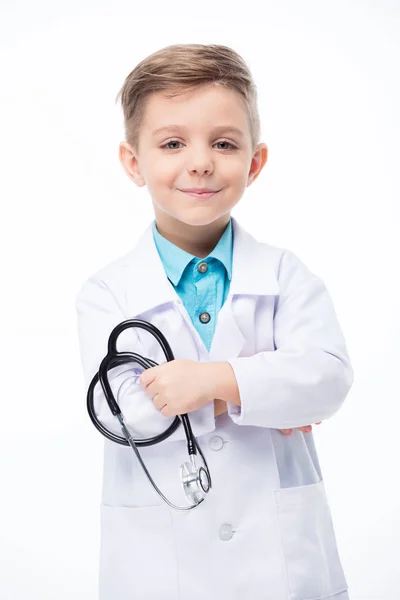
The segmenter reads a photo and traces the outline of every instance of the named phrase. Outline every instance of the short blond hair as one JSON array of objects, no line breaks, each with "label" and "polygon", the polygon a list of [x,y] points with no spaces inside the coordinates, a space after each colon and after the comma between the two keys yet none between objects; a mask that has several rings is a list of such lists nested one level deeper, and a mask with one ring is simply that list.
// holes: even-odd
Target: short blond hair
[{"label": "short blond hair", "polygon": [[247,110],[253,153],[259,141],[260,135],[260,122],[257,104],[257,90],[250,71],[244,60],[237,52],[230,48],[222,45],[181,44],[168,46],[153,53],[140,62],[127,76],[116,98],[116,103],[120,97],[124,116],[124,126],[126,141],[134,148],[139,149],[140,127],[144,112],[146,96],[154,92],[170,90],[163,95],[168,98],[174,97],[185,91],[195,89],[205,84],[213,83],[238,92],[244,100]]}]

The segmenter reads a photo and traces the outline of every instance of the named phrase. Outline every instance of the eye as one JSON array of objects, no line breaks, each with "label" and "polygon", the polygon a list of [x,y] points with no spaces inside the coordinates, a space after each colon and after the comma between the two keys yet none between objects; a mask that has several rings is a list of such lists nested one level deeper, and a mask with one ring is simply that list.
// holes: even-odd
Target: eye
[{"label": "eye", "polygon": [[[171,140],[165,144],[160,147],[163,149],[172,150],[179,149],[176,147],[170,147],[170,144],[180,144],[182,143],[177,140]],[[237,149],[237,147],[231,143],[225,140],[223,140],[216,143],[217,144],[226,144],[230,147],[228,148],[219,148],[223,150],[226,149],[230,150],[231,149]]]},{"label": "eye", "polygon": [[229,148],[231,149],[237,149],[237,147],[233,145],[233,144],[227,141],[223,140],[219,142],[216,143],[219,144],[226,144],[231,147]]},{"label": "eye", "polygon": [[170,144],[178,144],[182,143],[177,140],[171,140],[162,146],[161,148],[164,148],[168,149],[169,150],[174,150],[178,148],[165,148]]}]

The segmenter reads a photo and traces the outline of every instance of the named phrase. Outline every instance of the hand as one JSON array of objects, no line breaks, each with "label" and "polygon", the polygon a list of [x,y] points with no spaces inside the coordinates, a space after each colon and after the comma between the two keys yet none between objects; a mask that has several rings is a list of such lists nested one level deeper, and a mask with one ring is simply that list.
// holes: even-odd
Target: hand
[{"label": "hand", "polygon": [[[299,430],[305,432],[303,433],[308,433],[312,431],[312,425],[309,425],[305,426],[294,428]],[[290,435],[293,433],[293,429],[279,429],[279,431],[286,435]],[[317,422],[314,424],[319,424],[322,422]]]},{"label": "hand", "polygon": [[215,397],[215,383],[206,363],[201,363],[188,359],[176,359],[145,370],[140,377],[140,382],[146,393],[151,397],[156,408],[161,411],[164,416],[169,417],[191,412],[213,401]]}]

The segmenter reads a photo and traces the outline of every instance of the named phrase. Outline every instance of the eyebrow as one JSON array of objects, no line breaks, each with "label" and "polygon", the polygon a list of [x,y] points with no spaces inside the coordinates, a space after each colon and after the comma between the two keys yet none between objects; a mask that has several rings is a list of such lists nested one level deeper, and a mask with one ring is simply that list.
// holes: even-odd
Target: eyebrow
[{"label": "eyebrow", "polygon": [[[228,126],[221,125],[223,126],[218,126],[213,129],[214,133],[221,132],[232,132],[241,137],[245,137],[243,132],[238,128],[233,126],[227,125]],[[167,125],[169,126],[164,126],[153,131],[152,135],[154,136],[164,131],[181,130],[179,129],[185,130],[187,126],[181,125]]]}]

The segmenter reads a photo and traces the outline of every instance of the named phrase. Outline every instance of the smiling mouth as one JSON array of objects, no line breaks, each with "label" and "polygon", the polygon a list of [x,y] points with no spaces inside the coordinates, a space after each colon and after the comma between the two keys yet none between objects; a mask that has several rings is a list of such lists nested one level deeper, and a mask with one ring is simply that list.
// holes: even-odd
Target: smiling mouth
[{"label": "smiling mouth", "polygon": [[186,192],[182,190],[178,190],[185,194],[196,198],[205,199],[209,198],[220,192],[222,190],[218,190],[214,192],[197,193],[193,192]]}]

